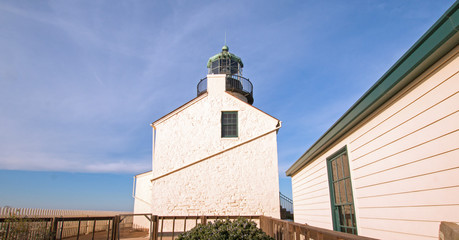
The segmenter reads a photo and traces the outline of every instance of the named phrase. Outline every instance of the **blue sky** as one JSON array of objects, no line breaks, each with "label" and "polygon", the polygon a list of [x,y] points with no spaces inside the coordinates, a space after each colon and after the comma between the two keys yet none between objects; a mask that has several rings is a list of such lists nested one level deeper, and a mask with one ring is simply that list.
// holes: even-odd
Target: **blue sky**
[{"label": "blue sky", "polygon": [[279,165],[281,192],[291,196],[290,180],[283,174],[363,93],[386,72],[455,1],[449,0],[421,1],[417,0],[395,1],[361,0],[339,1],[129,1],[12,1],[0,0],[0,206],[43,208],[131,211],[133,206],[132,194],[132,175],[151,170],[151,130],[150,123],[196,96],[196,85],[207,73],[206,64],[209,57],[220,51],[226,34],[230,51],[241,57],[244,63],[244,76],[249,78],[254,86],[254,105],[284,122],[278,136]]}]

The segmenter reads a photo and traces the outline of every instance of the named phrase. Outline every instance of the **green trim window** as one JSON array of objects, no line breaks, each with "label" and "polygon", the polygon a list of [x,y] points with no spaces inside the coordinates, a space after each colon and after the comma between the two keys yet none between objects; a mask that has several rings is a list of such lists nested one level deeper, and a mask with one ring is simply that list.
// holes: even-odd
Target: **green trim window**
[{"label": "green trim window", "polygon": [[238,137],[238,112],[236,111],[224,111],[223,113],[222,111],[221,124],[221,134],[222,138],[225,138]]},{"label": "green trim window", "polygon": [[349,166],[349,162],[347,152],[347,148],[345,146],[331,156],[327,158],[327,165],[329,180],[332,213],[334,230],[358,235],[357,234],[357,230],[355,210],[353,199],[351,180]]}]

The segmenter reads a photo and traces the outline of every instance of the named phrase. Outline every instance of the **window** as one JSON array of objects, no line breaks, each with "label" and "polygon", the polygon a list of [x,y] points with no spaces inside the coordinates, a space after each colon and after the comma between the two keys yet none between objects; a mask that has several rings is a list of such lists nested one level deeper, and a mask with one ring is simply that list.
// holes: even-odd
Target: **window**
[{"label": "window", "polygon": [[228,137],[238,137],[238,112],[234,111],[228,112],[230,111],[226,112],[222,112],[222,116],[221,120],[222,126],[221,131],[221,135],[223,138]]},{"label": "window", "polygon": [[334,230],[353,234],[357,234],[356,218],[354,205],[349,166],[349,164],[346,147],[345,146],[327,159],[327,165],[329,180],[331,202]]}]

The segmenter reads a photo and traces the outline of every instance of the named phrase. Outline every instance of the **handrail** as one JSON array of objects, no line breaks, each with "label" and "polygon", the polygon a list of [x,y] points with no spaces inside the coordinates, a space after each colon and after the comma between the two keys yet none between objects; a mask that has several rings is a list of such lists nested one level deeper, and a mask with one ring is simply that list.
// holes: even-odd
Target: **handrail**
[{"label": "handrail", "polygon": [[207,77],[206,77],[202,79],[201,79],[198,84],[197,87],[197,96],[199,96],[204,93],[207,92]]},{"label": "handrail", "polygon": [[226,91],[230,91],[239,93],[246,97],[249,104],[253,104],[254,99],[253,98],[253,85],[250,81],[250,80],[239,75],[227,75],[226,78]]},{"label": "handrail", "polygon": [[322,228],[310,226],[306,224],[302,224],[278,219],[273,218],[264,216],[260,216],[260,228],[267,234],[277,240],[309,239],[319,239],[342,240],[376,240],[373,238],[365,237],[342,232],[340,232]]},{"label": "handrail", "polygon": [[293,200],[284,195],[280,192],[279,191],[280,197],[280,198],[288,202],[289,203],[293,204]]},{"label": "handrail", "polygon": [[[239,75],[232,75],[228,74],[227,76],[226,74],[226,80],[225,87],[226,91],[230,91],[239,93],[246,97],[249,104],[253,104],[254,99],[253,98],[253,85],[250,81],[250,80]],[[199,96],[204,93],[207,92],[207,77],[202,79],[201,79],[197,85],[197,96]]]},{"label": "handrail", "polygon": [[281,213],[281,219],[286,219],[293,220],[294,216],[293,202],[292,199],[291,199],[279,192],[280,209]]},{"label": "handrail", "polygon": [[[118,240],[120,237],[120,225],[125,216],[139,216],[144,215],[150,222],[150,239],[160,239],[163,237],[174,237],[183,232],[187,231],[198,224],[206,224],[210,221],[221,219],[231,219],[244,218],[255,221],[262,230],[267,234],[277,240],[310,239],[356,240],[373,240],[373,238],[366,237],[320,228],[298,223],[276,219],[271,217],[256,215],[238,216],[234,215],[210,216],[159,216],[149,213],[143,214],[125,214],[113,216],[65,217],[43,218],[26,218],[28,221],[45,221],[46,225],[44,227],[49,229],[51,239],[63,239],[62,231],[65,226],[63,222],[76,221],[80,222],[91,220],[109,220],[106,239],[113,240]],[[9,218],[0,218],[0,223],[20,222],[21,218],[13,220]],[[6,232],[0,232],[0,236],[4,239],[8,239],[8,233],[9,225],[7,226],[2,226],[2,229],[6,227]],[[95,227],[96,225],[94,221],[91,232],[94,239]],[[75,235],[78,239],[79,234],[85,234],[78,231]],[[23,217],[21,221],[26,221]]]}]

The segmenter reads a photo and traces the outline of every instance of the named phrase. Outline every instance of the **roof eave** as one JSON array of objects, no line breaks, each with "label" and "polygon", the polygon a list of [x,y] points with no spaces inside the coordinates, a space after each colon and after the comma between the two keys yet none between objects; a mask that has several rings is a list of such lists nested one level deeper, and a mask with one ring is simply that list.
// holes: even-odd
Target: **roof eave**
[{"label": "roof eave", "polygon": [[192,99],[186,103],[182,105],[165,115],[153,122],[149,125],[153,127],[167,119],[174,114],[175,114],[180,111],[197,102],[206,97],[207,97],[208,93],[206,92]]}]

